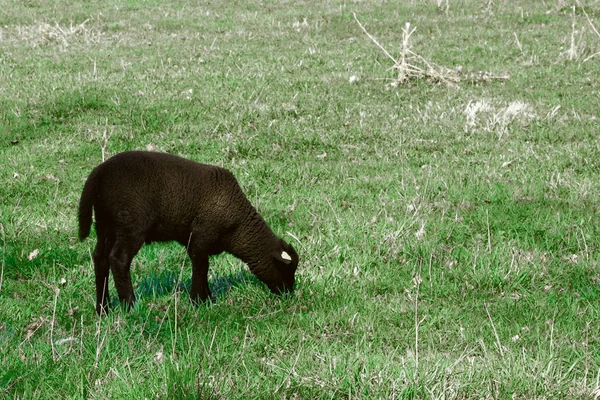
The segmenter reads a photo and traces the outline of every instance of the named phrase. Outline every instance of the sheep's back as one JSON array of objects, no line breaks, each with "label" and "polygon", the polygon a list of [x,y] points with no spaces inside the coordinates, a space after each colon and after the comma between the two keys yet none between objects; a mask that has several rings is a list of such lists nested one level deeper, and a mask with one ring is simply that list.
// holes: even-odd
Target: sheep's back
[{"label": "sheep's back", "polygon": [[148,232],[148,240],[181,240],[188,235],[192,225],[200,223],[220,227],[224,230],[234,229],[252,208],[232,174],[224,168],[198,163],[165,153],[137,152],[127,152],[118,154],[99,166],[95,172],[98,176],[99,188],[99,200],[96,205],[97,220],[99,214],[121,226],[136,226],[136,229]]}]

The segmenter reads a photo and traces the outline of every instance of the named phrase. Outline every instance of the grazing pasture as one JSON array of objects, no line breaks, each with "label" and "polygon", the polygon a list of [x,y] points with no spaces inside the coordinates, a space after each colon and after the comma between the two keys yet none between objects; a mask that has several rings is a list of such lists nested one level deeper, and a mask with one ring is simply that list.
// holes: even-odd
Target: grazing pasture
[{"label": "grazing pasture", "polygon": [[[20,399],[73,398],[191,398],[599,399],[600,391],[600,150],[599,140],[600,2],[596,0],[262,1],[89,1],[4,0],[0,12],[0,397]],[[233,256],[213,257],[208,279],[215,301],[196,307],[189,300],[192,269],[184,248],[174,243],[143,246],[131,266],[137,303],[129,313],[117,307],[105,319],[96,316],[92,241],[77,241],[77,204],[86,176],[101,161],[124,150],[156,150],[229,169],[274,232],[295,247],[300,258],[294,296],[276,297]]]}]

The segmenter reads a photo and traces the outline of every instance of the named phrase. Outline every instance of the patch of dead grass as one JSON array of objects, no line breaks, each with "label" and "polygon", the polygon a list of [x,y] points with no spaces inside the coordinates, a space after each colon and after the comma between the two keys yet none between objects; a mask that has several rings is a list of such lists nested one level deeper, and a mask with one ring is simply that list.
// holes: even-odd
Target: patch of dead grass
[{"label": "patch of dead grass", "polygon": [[466,118],[465,127],[465,131],[470,133],[479,132],[486,132],[495,133],[499,139],[507,134],[509,126],[515,124],[521,126],[526,126],[532,121],[538,118],[537,114],[531,105],[525,102],[517,100],[506,104],[502,104],[493,100],[484,98],[475,101],[471,101],[465,106],[464,114]]},{"label": "patch of dead grass", "polygon": [[17,26],[11,36],[21,41],[24,41],[34,47],[56,45],[65,48],[76,42],[92,43],[96,43],[100,41],[102,37],[102,33],[97,30],[89,28],[85,25],[91,20],[89,18],[81,23],[75,25],[72,20],[68,25],[61,25],[57,22],[51,24],[44,22],[35,23],[31,25]]}]

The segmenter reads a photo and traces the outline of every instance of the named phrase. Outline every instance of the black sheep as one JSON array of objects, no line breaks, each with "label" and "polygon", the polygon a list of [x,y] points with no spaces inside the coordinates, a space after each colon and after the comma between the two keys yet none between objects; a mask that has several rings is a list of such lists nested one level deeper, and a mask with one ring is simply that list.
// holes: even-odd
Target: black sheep
[{"label": "black sheep", "polygon": [[293,292],[294,278],[299,259],[292,246],[276,236],[248,200],[231,172],[220,167],[198,163],[165,153],[132,151],[118,154],[96,167],[89,176],[84,186],[79,205],[79,237],[81,241],[88,237],[92,222],[92,207],[95,213],[97,241],[93,256],[96,288],[96,310],[98,314],[106,313],[109,301],[108,286],[109,269],[112,273],[120,302],[129,309],[135,301],[130,273],[131,261],[144,242],[165,241],[176,241],[185,246],[193,264],[191,296],[193,302],[206,301],[210,296],[208,281],[209,256],[227,251],[245,262],[253,274],[266,284],[273,293]]}]

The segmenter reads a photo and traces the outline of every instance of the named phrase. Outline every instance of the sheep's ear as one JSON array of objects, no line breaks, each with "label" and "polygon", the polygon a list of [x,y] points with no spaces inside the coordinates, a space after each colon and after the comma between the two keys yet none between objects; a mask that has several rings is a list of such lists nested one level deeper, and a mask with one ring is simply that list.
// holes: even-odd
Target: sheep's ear
[{"label": "sheep's ear", "polygon": [[281,262],[282,262],[287,265],[288,265],[292,262],[292,258],[286,251],[282,250],[282,251],[275,253],[274,258]]},{"label": "sheep's ear", "polygon": [[287,266],[293,265],[295,259],[296,265],[298,261],[298,257],[293,247],[282,239],[279,239],[279,244],[273,254],[274,258],[281,263]]}]

